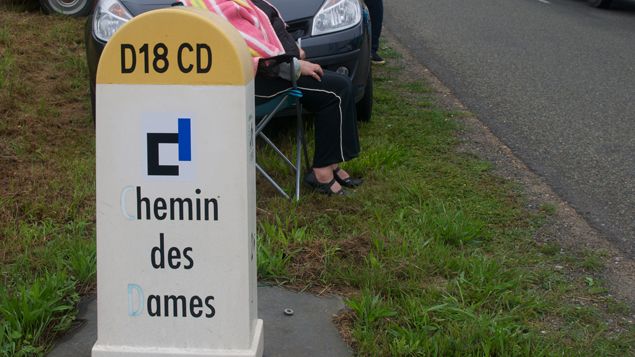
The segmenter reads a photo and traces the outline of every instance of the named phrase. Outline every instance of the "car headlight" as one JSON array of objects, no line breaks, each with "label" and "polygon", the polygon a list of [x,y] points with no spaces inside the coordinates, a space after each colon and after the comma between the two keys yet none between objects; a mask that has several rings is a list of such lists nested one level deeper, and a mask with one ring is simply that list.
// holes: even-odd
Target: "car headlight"
[{"label": "car headlight", "polygon": [[128,11],[118,0],[100,0],[98,3],[94,11],[93,24],[93,31],[96,37],[106,43],[118,29],[132,18],[131,14]]},{"label": "car headlight", "polygon": [[339,31],[355,26],[361,21],[362,13],[361,5],[359,0],[327,0],[315,16],[313,20],[312,35],[319,35]]}]

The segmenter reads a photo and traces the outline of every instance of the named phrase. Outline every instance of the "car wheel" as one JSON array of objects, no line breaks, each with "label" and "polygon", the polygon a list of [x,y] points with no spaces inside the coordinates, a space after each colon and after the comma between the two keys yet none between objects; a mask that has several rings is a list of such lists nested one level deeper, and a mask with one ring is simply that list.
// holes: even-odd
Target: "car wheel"
[{"label": "car wheel", "polygon": [[373,98],[373,87],[372,72],[369,68],[368,77],[366,82],[364,95],[361,100],[357,104],[357,120],[364,122],[370,122],[372,114]]},{"label": "car wheel", "polygon": [[94,0],[40,0],[40,3],[44,12],[48,14],[53,13],[57,13],[76,17],[85,16],[89,14],[93,8]]},{"label": "car wheel", "polygon": [[605,8],[605,9],[610,7],[611,3],[612,0],[588,0],[588,3],[592,6],[599,8]]}]

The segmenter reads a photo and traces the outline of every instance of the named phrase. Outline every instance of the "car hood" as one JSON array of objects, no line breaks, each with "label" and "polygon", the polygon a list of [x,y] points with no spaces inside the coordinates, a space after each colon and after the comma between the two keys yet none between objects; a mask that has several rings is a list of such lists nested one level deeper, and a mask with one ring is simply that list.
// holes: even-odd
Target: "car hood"
[{"label": "car hood", "polygon": [[128,9],[133,17],[145,12],[156,9],[170,7],[177,0],[120,0],[123,5]]},{"label": "car hood", "polygon": [[279,10],[283,19],[288,22],[306,18],[313,17],[318,11],[324,2],[324,0],[301,0],[303,1],[295,0],[270,0],[268,1]]},{"label": "car hood", "polygon": [[[286,21],[290,22],[305,18],[313,17],[317,12],[325,0],[305,0],[301,1],[295,0],[270,0],[268,1],[280,10],[282,18]],[[130,11],[133,16],[152,10],[171,6],[177,0],[120,0],[126,8]]]}]

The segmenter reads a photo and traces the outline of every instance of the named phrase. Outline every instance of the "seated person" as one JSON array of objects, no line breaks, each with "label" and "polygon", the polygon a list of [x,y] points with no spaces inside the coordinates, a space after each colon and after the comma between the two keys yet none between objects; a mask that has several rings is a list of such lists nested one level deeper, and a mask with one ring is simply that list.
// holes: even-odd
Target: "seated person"
[{"label": "seated person", "polygon": [[[184,5],[205,8],[227,19],[242,35],[251,51],[256,69],[255,90],[257,102],[266,100],[291,87],[291,76],[295,76],[298,87],[304,92],[300,101],[304,107],[315,114],[315,146],[312,170],[305,177],[304,181],[319,193],[342,195],[346,194],[344,187],[352,188],[361,184],[363,180],[353,178],[344,170],[339,167],[339,163],[347,161],[358,156],[360,150],[357,128],[356,111],[351,81],[347,76],[323,69],[317,64],[306,61],[304,51],[298,47],[293,38],[286,30],[286,25],[277,9],[264,0],[183,0]],[[290,73],[290,65],[285,63],[272,66],[264,66],[260,59],[278,56],[284,54],[293,56],[295,73]]]}]

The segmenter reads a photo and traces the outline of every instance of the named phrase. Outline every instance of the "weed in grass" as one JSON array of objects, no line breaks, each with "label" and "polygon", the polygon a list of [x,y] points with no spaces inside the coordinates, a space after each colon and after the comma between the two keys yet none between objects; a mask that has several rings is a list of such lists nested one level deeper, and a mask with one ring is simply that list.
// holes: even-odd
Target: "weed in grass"
[{"label": "weed in grass", "polygon": [[19,136],[8,142],[9,152],[11,156],[18,157],[24,156],[28,153],[27,147],[27,143],[21,138]]},{"label": "weed in grass", "polygon": [[359,158],[343,165],[345,169],[354,175],[361,175],[365,172],[369,172],[375,174],[382,171],[387,172],[393,170],[402,164],[406,159],[408,154],[407,150],[396,145],[392,145],[388,145],[376,146],[372,146],[361,154]]},{"label": "weed in grass", "polygon": [[[460,246],[474,240],[479,240],[484,238],[483,232],[484,224],[480,221],[471,217],[465,213],[463,209],[455,207],[449,203],[443,202],[437,199],[426,197],[420,197],[421,193],[420,191],[403,188],[400,195],[397,196],[402,203],[402,209],[397,212],[399,213],[394,220],[395,228],[416,226],[419,233],[423,236],[433,238],[443,243],[456,246]],[[413,197],[418,204],[409,207],[413,202]]]},{"label": "weed in grass", "polygon": [[398,85],[398,87],[409,92],[420,94],[431,93],[432,91],[430,87],[426,84],[422,82],[403,82]]},{"label": "weed in grass", "polygon": [[606,295],[608,292],[608,291],[605,287],[599,286],[592,286],[594,287],[589,287],[588,292],[589,295],[602,296]]},{"label": "weed in grass", "polygon": [[0,46],[9,47],[11,46],[11,38],[9,29],[6,25],[1,27],[0,28]]},{"label": "weed in grass", "polygon": [[434,107],[435,105],[434,103],[428,100],[421,100],[416,103],[416,106],[421,109],[430,109]]},{"label": "weed in grass", "polygon": [[75,305],[78,300],[78,296],[75,292],[74,282],[64,273],[48,273],[41,277],[36,279],[32,283],[16,286],[14,292],[10,293],[4,289],[0,290],[0,316],[5,325],[4,331],[5,335],[0,340],[4,341],[0,350],[10,350],[19,355],[42,354],[43,350],[40,346],[52,337],[53,333],[67,329],[72,321],[74,316],[71,312],[75,310]]},{"label": "weed in grass", "polygon": [[9,92],[10,82],[10,76],[13,70],[14,63],[14,59],[12,54],[9,50],[0,51],[0,90],[3,90],[4,93],[0,92],[1,95],[8,96],[12,93]]},{"label": "weed in grass", "polygon": [[297,240],[302,241],[306,231],[304,227],[297,230],[293,230],[287,235],[281,218],[276,217],[276,224],[272,224],[268,222],[263,222],[259,224],[259,233],[257,237],[257,258],[258,272],[260,277],[276,280],[284,280],[289,275],[287,270],[293,254],[288,249],[291,243]]},{"label": "weed in grass", "polygon": [[533,283],[546,291],[565,292],[569,285],[567,281],[560,272],[556,272],[546,269],[541,269],[534,272],[530,278]]},{"label": "weed in grass", "polygon": [[596,272],[601,271],[604,267],[604,258],[606,254],[602,252],[588,250],[582,253],[583,258],[577,261],[579,267],[587,271]]},{"label": "weed in grass", "polygon": [[474,163],[473,170],[479,173],[483,173],[487,172],[491,170],[493,166],[490,162],[480,162],[475,164]]},{"label": "weed in grass", "polygon": [[49,42],[54,43],[65,44],[66,46],[70,46],[80,44],[82,41],[82,37],[77,35],[77,28],[75,23],[67,21],[60,21],[56,22],[50,26],[47,33]]},{"label": "weed in grass", "polygon": [[58,118],[60,115],[60,111],[54,107],[49,104],[44,98],[39,98],[37,101],[37,106],[36,113],[38,117],[43,118]]},{"label": "weed in grass", "polygon": [[462,245],[476,239],[480,238],[484,224],[480,221],[471,219],[463,210],[451,208],[440,202],[436,202],[431,208],[428,220],[428,226],[432,229],[432,233],[434,237],[446,243],[454,245]]},{"label": "weed in grass", "polygon": [[264,239],[259,236],[257,248],[257,265],[259,278],[275,280],[286,280],[288,275],[287,270],[287,266],[292,256],[284,250],[272,245],[270,239]]},{"label": "weed in grass", "polygon": [[65,250],[67,255],[63,260],[67,270],[82,287],[79,291],[81,293],[88,293],[93,287],[96,275],[96,247],[93,241],[87,240],[69,240],[70,246]]},{"label": "weed in grass", "polygon": [[556,213],[557,209],[556,205],[552,203],[542,203],[540,207],[540,211],[541,211],[548,215],[553,215]]},{"label": "weed in grass", "polygon": [[347,306],[351,308],[361,322],[362,326],[370,327],[381,320],[395,316],[397,312],[393,310],[385,304],[379,296],[372,294],[370,291],[366,290],[361,292],[360,296],[357,298],[349,299],[347,302]]},{"label": "weed in grass", "polygon": [[550,256],[554,256],[559,253],[561,249],[560,246],[553,242],[547,242],[540,245],[539,244],[539,248],[540,252],[546,255]]},{"label": "weed in grass", "polygon": [[307,238],[307,226],[298,226],[297,223],[292,221],[292,216],[289,217],[286,217],[285,222],[280,217],[276,217],[275,223],[271,223],[266,221],[260,224],[260,231],[270,239],[270,241],[275,241],[276,243],[286,247],[293,243],[299,243],[304,242]]},{"label": "weed in grass", "polygon": [[[68,223],[65,227],[59,227],[50,219],[38,225],[24,223],[20,225],[20,231],[16,236],[22,239],[19,243],[23,247],[32,247],[24,253],[13,258],[10,265],[5,266],[2,270],[3,275],[10,277],[0,299],[0,316],[11,324],[9,326],[14,336],[8,343],[15,346],[17,356],[21,353],[30,355],[30,351],[39,351],[50,342],[55,333],[66,329],[72,320],[74,312],[74,305],[77,301],[79,292],[86,292],[93,288],[95,274],[95,254],[94,241],[77,239],[75,234],[80,234],[89,226],[85,224]],[[34,280],[32,276],[38,276],[38,269],[46,269],[43,276]]]},{"label": "weed in grass", "polygon": [[[77,99],[72,97],[79,93],[86,93],[86,81],[88,77],[88,71],[86,59],[82,56],[74,56],[72,57],[67,57],[63,63],[63,68],[65,72],[71,74],[68,83],[70,87],[65,96],[67,100]],[[84,98],[88,98],[87,94]]]}]

